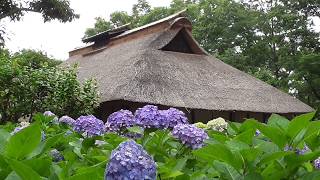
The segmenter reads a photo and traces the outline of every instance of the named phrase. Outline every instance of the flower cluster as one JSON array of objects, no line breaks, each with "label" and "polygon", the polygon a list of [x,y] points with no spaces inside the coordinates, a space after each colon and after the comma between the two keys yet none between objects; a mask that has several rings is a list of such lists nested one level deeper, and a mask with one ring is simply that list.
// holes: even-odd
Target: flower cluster
[{"label": "flower cluster", "polygon": [[309,147],[305,145],[303,148],[304,149],[296,149],[295,153],[296,151],[296,154],[301,155],[302,155],[308,152],[309,151],[310,151]]},{"label": "flower cluster", "polygon": [[56,149],[54,149],[50,151],[50,155],[51,155],[53,161],[55,162],[59,162],[64,160],[64,156]]},{"label": "flower cluster", "polygon": [[193,149],[197,149],[202,147],[203,145],[204,147],[204,141],[209,138],[206,132],[202,129],[198,128],[194,125],[186,124],[179,124],[175,126],[172,132],[172,135],[176,138],[180,140],[184,144],[192,148]]},{"label": "flower cluster", "polygon": [[43,114],[43,115],[48,116],[56,116],[53,112],[49,111],[45,111]]},{"label": "flower cluster", "polygon": [[105,125],[107,131],[113,132],[117,132],[123,130],[124,128],[131,127],[137,124],[133,115],[131,111],[120,109],[122,110],[113,113],[109,116]]},{"label": "flower cluster", "polygon": [[53,112],[49,111],[45,111],[43,114],[44,116],[53,117],[52,121],[54,124],[58,124],[58,118]]},{"label": "flower cluster", "polygon": [[256,129],[255,134],[255,136],[258,136],[262,133],[257,129]]},{"label": "flower cluster", "polygon": [[171,129],[178,124],[188,124],[188,120],[184,113],[181,111],[175,108],[171,108],[166,110],[159,110],[157,106],[151,105],[147,105],[143,107],[138,109],[135,113],[135,117],[137,124],[145,128],[155,128],[164,129],[169,128]]},{"label": "flower cluster", "polygon": [[15,128],[11,133],[11,135],[13,135],[25,128],[29,126],[31,124],[28,122],[21,122],[20,125]]},{"label": "flower cluster", "polygon": [[314,160],[313,165],[314,163],[314,168],[316,169],[320,169],[320,157],[318,157],[318,158]]},{"label": "flower cluster", "polygon": [[135,114],[135,118],[137,122],[138,125],[143,127],[146,128],[158,128],[163,129],[168,127],[168,124],[165,117],[162,115],[161,114],[157,106],[151,105],[147,105],[143,107],[136,110]]},{"label": "flower cluster", "polygon": [[228,124],[223,118],[219,117],[220,118],[214,119],[212,120],[207,123],[208,129],[210,129],[222,132],[226,129],[227,129],[228,125]]},{"label": "flower cluster", "polygon": [[105,179],[112,180],[124,179],[133,180],[141,180],[145,179],[154,180],[156,179],[156,165],[154,161],[151,156],[147,154],[143,147],[132,140],[130,140],[121,143],[116,149],[112,151],[109,162],[107,165],[105,175]]},{"label": "flower cluster", "polygon": [[201,122],[194,123],[195,126],[202,129],[207,129],[207,124],[205,124],[202,122]]},{"label": "flower cluster", "polygon": [[74,130],[79,133],[84,133],[82,134],[86,137],[90,137],[97,136],[104,134],[105,130],[103,121],[102,121],[98,119],[94,116],[93,115],[90,115],[86,116],[81,116],[75,121],[74,126]]},{"label": "flower cluster", "polygon": [[70,117],[65,115],[65,116],[60,117],[59,122],[59,123],[66,124],[72,126],[74,125],[75,121],[74,119]]},{"label": "flower cluster", "polygon": [[309,147],[305,145],[302,149],[294,148],[291,146],[286,145],[284,148],[284,151],[293,151],[298,155],[303,155],[307,152],[310,151]]},{"label": "flower cluster", "polygon": [[160,113],[163,117],[164,115],[164,122],[165,122],[167,127],[172,129],[172,128],[178,124],[188,124],[188,120],[184,113],[181,111],[175,108],[169,108],[171,109],[160,111]]}]

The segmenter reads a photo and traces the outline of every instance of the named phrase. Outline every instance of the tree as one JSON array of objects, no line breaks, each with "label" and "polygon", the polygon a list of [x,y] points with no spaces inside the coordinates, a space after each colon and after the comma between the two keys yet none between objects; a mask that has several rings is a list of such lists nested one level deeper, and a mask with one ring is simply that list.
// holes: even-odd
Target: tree
[{"label": "tree", "polygon": [[[62,22],[69,22],[74,19],[79,17],[79,15],[74,13],[74,9],[70,8],[70,4],[68,0],[27,0],[23,1],[15,0],[0,0],[0,21],[5,18],[8,18],[12,21],[18,21],[28,12],[35,12],[41,14],[45,22],[56,19]],[[4,37],[5,31],[2,29],[0,32],[0,43],[3,44],[4,42]]]},{"label": "tree", "polygon": [[83,114],[89,114],[93,113],[94,109],[98,104],[98,95],[96,89],[96,83],[92,80],[85,81],[82,86],[77,79],[77,71],[76,67],[67,68],[57,67],[59,61],[49,58],[43,53],[29,50],[25,50],[15,54],[11,54],[5,50],[0,51],[0,106],[1,122],[8,121],[17,121],[20,117],[31,116],[37,112],[43,112],[47,110],[51,110],[60,116],[68,114],[75,118]]},{"label": "tree", "polygon": [[294,95],[298,97],[305,102],[309,104],[316,109],[320,110],[320,72],[319,74],[320,66],[320,53],[308,53],[306,54],[301,56],[298,61],[297,65],[297,69],[290,77],[290,85]]},{"label": "tree", "polygon": [[86,29],[84,38],[92,36],[107,30],[110,29],[112,29],[114,27],[113,24],[109,21],[108,21],[101,17],[99,17],[95,18],[96,21],[93,28],[88,28]]}]

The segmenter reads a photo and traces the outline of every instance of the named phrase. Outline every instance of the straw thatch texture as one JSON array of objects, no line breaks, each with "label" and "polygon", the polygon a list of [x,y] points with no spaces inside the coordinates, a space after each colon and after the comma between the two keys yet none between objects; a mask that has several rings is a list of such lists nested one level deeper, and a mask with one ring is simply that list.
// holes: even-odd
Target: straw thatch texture
[{"label": "straw thatch texture", "polygon": [[130,41],[106,48],[100,52],[84,55],[74,55],[65,63],[70,64],[77,62],[79,63],[79,76],[80,80],[93,77],[97,79],[101,96],[101,102],[116,100],[126,100],[136,102],[143,102],[170,106],[213,110],[232,111],[230,110],[241,111],[276,113],[300,113],[313,111],[312,108],[293,97],[249,75],[234,68],[211,56],[205,55],[191,54],[159,50],[171,41],[179,31],[179,29],[174,30],[166,30],[137,38]]}]

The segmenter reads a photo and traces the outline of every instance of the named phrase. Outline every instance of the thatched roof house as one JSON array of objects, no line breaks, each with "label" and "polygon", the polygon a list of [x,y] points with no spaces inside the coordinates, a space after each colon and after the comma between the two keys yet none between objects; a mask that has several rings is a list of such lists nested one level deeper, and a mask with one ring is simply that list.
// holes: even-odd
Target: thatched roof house
[{"label": "thatched roof house", "polygon": [[79,63],[79,76],[80,80],[93,77],[97,79],[101,96],[100,118],[106,119],[109,114],[122,108],[133,110],[145,104],[157,104],[164,108],[171,106],[179,108],[187,113],[192,122],[198,120],[205,121],[220,116],[227,119],[238,120],[251,117],[263,120],[272,113],[277,113],[285,115],[293,115],[313,111],[312,108],[293,97],[211,56],[199,46],[191,34],[192,25],[183,15],[183,11],[176,14],[147,25],[131,30],[126,26],[104,32],[95,36],[85,39],[84,42],[93,42],[89,46],[71,51],[66,64]]}]

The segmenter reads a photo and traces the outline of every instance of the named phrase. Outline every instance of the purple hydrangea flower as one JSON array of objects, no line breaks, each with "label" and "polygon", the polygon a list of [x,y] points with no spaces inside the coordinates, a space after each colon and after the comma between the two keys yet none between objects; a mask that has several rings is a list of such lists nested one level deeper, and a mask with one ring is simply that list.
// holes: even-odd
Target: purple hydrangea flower
[{"label": "purple hydrangea flower", "polygon": [[130,140],[121,143],[116,149],[112,151],[109,162],[107,165],[105,175],[105,180],[117,180],[121,179],[132,180],[142,180],[146,179],[151,180],[156,180],[156,165],[154,161],[150,155],[143,149],[143,147],[132,140]]},{"label": "purple hydrangea flower", "polygon": [[197,149],[202,147],[203,145],[204,147],[204,141],[209,138],[206,132],[202,129],[196,127],[195,125],[191,124],[179,124],[175,126],[172,132],[172,135],[176,138],[180,140],[184,144],[192,148],[193,149]]},{"label": "purple hydrangea flower", "polygon": [[58,118],[55,114],[50,111],[46,111],[42,114],[45,116],[51,117],[55,117],[52,119],[52,123],[57,124],[58,124]]},{"label": "purple hydrangea flower", "polygon": [[295,153],[296,151],[296,154],[301,155],[302,155],[309,151],[310,150],[308,146],[305,145],[303,148],[304,149],[296,149]]},{"label": "purple hydrangea flower", "polygon": [[51,156],[53,161],[55,162],[59,162],[64,160],[64,156],[56,149],[54,149],[50,151]]},{"label": "purple hydrangea flower", "polygon": [[56,116],[53,112],[49,111],[45,111],[43,114],[43,115],[48,116]]},{"label": "purple hydrangea flower", "polygon": [[293,151],[293,147],[288,145],[287,144],[284,148],[284,151]]},{"label": "purple hydrangea flower", "polygon": [[255,136],[258,136],[262,133],[257,129],[256,129],[255,134]]},{"label": "purple hydrangea flower", "polygon": [[320,169],[320,157],[318,157],[318,158],[314,160],[313,165],[314,163],[314,168],[316,169]]},{"label": "purple hydrangea flower", "polygon": [[165,116],[162,115],[158,109],[158,107],[153,105],[147,105],[143,107],[136,110],[135,114],[135,118],[138,124],[139,125],[145,128],[159,128],[161,129],[166,128],[168,127],[168,123],[166,120]]},{"label": "purple hydrangea flower", "polygon": [[59,123],[67,124],[68,125],[73,126],[75,122],[75,120],[74,119],[70,117],[65,115],[66,116],[62,116],[59,120]]},{"label": "purple hydrangea flower", "polygon": [[99,136],[103,134],[104,134],[105,130],[103,121],[102,121],[98,119],[94,116],[93,115],[90,115],[86,116],[81,116],[75,121],[74,126],[74,130],[79,133],[81,133],[85,136],[88,137]]},{"label": "purple hydrangea flower", "polygon": [[122,110],[113,113],[109,116],[105,125],[107,131],[114,132],[118,132],[124,129],[124,128],[131,127],[135,125],[137,125],[137,123],[131,111],[120,109]]},{"label": "purple hydrangea flower", "polygon": [[17,133],[23,129],[24,128],[28,126],[19,126],[15,128],[11,133],[11,135],[13,135]]},{"label": "purple hydrangea flower", "polygon": [[184,113],[184,112],[181,111],[175,108],[171,108],[167,110],[160,111],[160,114],[165,117],[165,121],[164,122],[168,124],[166,125],[168,128],[172,128],[178,124],[189,124],[188,120]]}]

